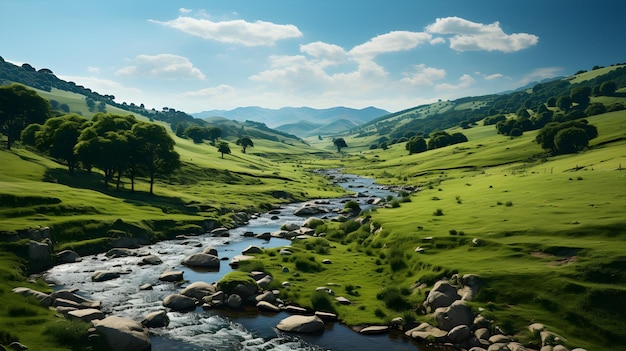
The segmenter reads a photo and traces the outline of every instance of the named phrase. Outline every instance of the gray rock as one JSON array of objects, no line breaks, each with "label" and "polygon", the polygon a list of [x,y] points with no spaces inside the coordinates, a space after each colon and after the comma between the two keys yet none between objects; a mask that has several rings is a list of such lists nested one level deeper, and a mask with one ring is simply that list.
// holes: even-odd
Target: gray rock
[{"label": "gray rock", "polygon": [[457,289],[444,279],[440,281],[436,282],[433,288],[429,293],[424,303],[425,306],[429,307],[433,310],[442,307],[446,307],[450,306],[453,302],[462,298],[457,294]]},{"label": "gray rock", "polygon": [[488,328],[478,328],[474,333],[474,334],[478,339],[489,340],[489,339],[491,335]]},{"label": "gray rock", "polygon": [[18,342],[13,342],[8,345],[10,350],[21,351],[26,350],[29,348],[26,346]]},{"label": "gray rock", "polygon": [[215,294],[216,292],[216,288],[214,285],[204,282],[194,282],[182,290],[181,294],[186,296],[191,297],[199,301],[202,301],[204,297]]},{"label": "gray rock", "polygon": [[120,277],[120,273],[119,272],[107,271],[95,271],[92,275],[91,277],[92,281],[97,282],[102,282],[118,278]]},{"label": "gray rock", "polygon": [[508,343],[496,343],[491,345],[490,345],[487,351],[510,351],[510,349],[508,347]]},{"label": "gray rock", "polygon": [[272,281],[273,281],[273,278],[269,275],[267,275],[262,278],[256,281],[257,285],[262,289],[267,289]]},{"label": "gray rock", "polygon": [[267,302],[272,303],[272,304],[276,302],[276,297],[272,291],[267,291],[257,296],[256,295],[255,300],[258,302],[264,301]]},{"label": "gray rock", "polygon": [[178,282],[183,280],[183,271],[173,271],[169,270],[162,273],[159,278],[160,281],[173,282]]},{"label": "gray rock", "polygon": [[140,290],[153,290],[153,288],[152,284],[144,284],[139,287]]},{"label": "gray rock", "polygon": [[151,342],[148,336],[147,330],[139,323],[132,320],[115,316],[110,316],[101,320],[94,320],[93,323],[96,330],[104,338],[109,350],[122,351],[147,351],[151,350]]},{"label": "gray rock", "polygon": [[113,248],[106,253],[105,256],[111,259],[123,257],[133,256],[134,255],[133,251],[127,248]]},{"label": "gray rock", "polygon": [[316,316],[311,316],[295,315],[286,318],[282,320],[277,324],[276,328],[282,331],[304,333],[312,333],[322,331],[324,330],[324,322],[320,318]]},{"label": "gray rock", "polygon": [[145,317],[141,323],[146,327],[151,328],[157,328],[168,327],[170,320],[167,315],[166,311],[156,311],[150,313]]},{"label": "gray rock", "polygon": [[182,264],[190,267],[213,268],[219,268],[220,264],[220,259],[216,256],[202,253],[198,253],[187,257],[183,259]]},{"label": "gray rock", "polygon": [[90,309],[75,310],[67,313],[68,317],[79,319],[85,322],[90,322],[94,320],[100,320],[106,318],[103,312],[97,309],[90,308]]},{"label": "gray rock", "polygon": [[17,287],[11,290],[13,291],[11,292],[15,293],[28,297],[33,297],[41,302],[42,306],[47,307],[51,305],[52,301],[50,295],[46,294],[30,288],[22,287]]},{"label": "gray rock", "polygon": [[470,337],[471,333],[470,328],[466,325],[461,325],[453,328],[448,332],[448,337],[452,343],[457,344],[461,344],[467,341]]},{"label": "gray rock", "polygon": [[219,256],[218,253],[217,249],[212,247],[206,247],[203,251],[202,253],[215,256]]},{"label": "gray rock", "polygon": [[324,208],[316,206],[310,205],[305,205],[294,212],[294,215],[299,216],[310,216],[323,213],[327,213],[327,212]]},{"label": "gray rock", "polygon": [[142,258],[141,264],[146,265],[159,265],[163,263],[163,262],[158,256],[154,255],[149,255]]},{"label": "gray rock", "polygon": [[435,310],[434,315],[438,328],[448,331],[459,325],[466,325],[471,326],[474,318],[474,316],[470,308],[466,305],[461,300],[457,300],[448,307],[444,308],[439,308]]},{"label": "gray rock", "polygon": [[263,249],[257,246],[251,245],[242,251],[243,256],[244,255],[258,254],[263,252]]},{"label": "gray rock", "polygon": [[497,335],[493,335],[488,339],[492,344],[495,343],[507,343],[511,341],[511,338],[508,336],[500,334],[495,334]]},{"label": "gray rock", "polygon": [[359,331],[360,334],[369,335],[384,334],[389,332],[389,326],[385,325],[381,325],[377,326],[369,326],[364,328]]},{"label": "gray rock", "polygon": [[228,307],[235,309],[241,307],[242,303],[243,302],[242,297],[237,294],[232,294],[228,296],[227,303]]},{"label": "gray rock", "polygon": [[345,305],[350,305],[352,302],[348,299],[344,297],[341,296],[334,299],[340,304]]},{"label": "gray rock", "polygon": [[436,342],[444,342],[447,338],[447,332],[424,322],[420,324],[420,325],[405,332],[405,335],[419,341],[428,341],[432,339]]},{"label": "gray rock", "polygon": [[255,258],[254,256],[244,255],[237,255],[233,257],[230,262],[229,265],[234,268],[238,267],[239,263],[240,262],[246,260],[254,259]]},{"label": "gray rock", "polygon": [[64,250],[56,254],[56,258],[59,263],[71,263],[80,262],[82,259],[77,253],[71,250]]},{"label": "gray rock", "polygon": [[260,310],[270,312],[279,312],[282,310],[279,307],[267,301],[259,301],[256,305],[256,307]]},{"label": "gray rock", "polygon": [[169,308],[175,311],[184,312],[194,310],[196,307],[196,300],[190,297],[184,295],[178,294],[167,295],[162,304],[164,307]]},{"label": "gray rock", "polygon": [[54,302],[58,298],[72,301],[80,305],[80,308],[85,308],[100,309],[101,305],[99,301],[90,300],[83,297],[74,293],[74,290],[60,290],[51,294],[50,297]]}]

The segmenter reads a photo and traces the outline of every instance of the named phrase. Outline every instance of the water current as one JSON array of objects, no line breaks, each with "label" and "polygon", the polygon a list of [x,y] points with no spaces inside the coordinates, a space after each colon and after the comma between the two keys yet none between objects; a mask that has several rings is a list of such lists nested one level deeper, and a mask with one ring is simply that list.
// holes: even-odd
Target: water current
[{"label": "water current", "polygon": [[[183,258],[210,246],[217,249],[220,257],[234,257],[251,244],[266,248],[290,245],[288,240],[273,238],[269,241],[243,236],[247,231],[256,234],[276,231],[285,223],[301,224],[305,219],[292,214],[306,203],[294,203],[281,206],[277,219],[268,213],[257,216],[244,226],[230,230],[230,237],[197,236],[193,238],[193,245],[183,245],[183,240],[164,241],[140,248],[138,256],[109,259],[103,254],[84,257],[81,262],[55,266],[47,272],[46,279],[55,283],[57,289],[78,289],[78,293],[88,298],[102,302],[102,310],[108,313],[140,321],[150,312],[163,310],[162,301],[167,295],[179,292],[184,286],[159,281],[158,277],[164,271],[170,269],[183,271],[185,280],[191,283],[196,281],[215,282],[232,270],[224,261],[217,272],[196,271],[180,264]],[[417,350],[417,346],[401,334],[367,336],[358,334],[340,323],[328,323],[322,333],[311,335],[284,334],[275,328],[277,323],[289,315],[285,313],[269,314],[250,311],[204,310],[198,307],[195,311],[183,313],[168,311],[169,327],[151,329],[152,350],[198,351],[203,350],[229,351],[238,350]],[[361,204],[362,209],[373,198],[384,198],[395,193],[377,185],[371,179],[332,172],[338,184],[349,190],[360,193],[360,197],[350,196]],[[120,278],[104,282],[91,282],[91,276],[95,270],[111,270],[125,273]],[[160,266],[139,265],[141,253],[157,255],[163,262]],[[341,199],[327,199],[315,202],[331,211],[342,207],[347,198]],[[139,290],[142,284],[153,284],[153,290]]]}]

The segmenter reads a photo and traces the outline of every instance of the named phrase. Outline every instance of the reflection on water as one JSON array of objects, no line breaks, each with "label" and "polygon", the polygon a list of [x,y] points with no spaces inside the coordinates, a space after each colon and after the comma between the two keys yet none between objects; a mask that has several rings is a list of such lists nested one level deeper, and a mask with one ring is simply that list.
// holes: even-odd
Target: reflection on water
[{"label": "reflection on water", "polygon": [[[167,269],[184,270],[184,277],[188,282],[203,281],[211,283],[218,281],[232,269],[224,260],[217,271],[194,270],[180,264],[184,257],[196,253],[209,246],[216,248],[220,257],[232,258],[251,244],[267,248],[289,245],[288,240],[272,238],[268,241],[243,236],[250,231],[256,234],[275,231],[284,223],[301,224],[304,219],[293,215],[294,211],[301,207],[301,202],[282,207],[277,219],[271,219],[276,215],[264,214],[251,220],[249,224],[232,230],[227,238],[204,235],[193,238],[203,246],[195,247],[181,244],[180,240],[164,241],[136,250],[139,256],[109,259],[103,254],[85,257],[82,262],[57,266],[47,273],[46,278],[56,283],[58,288],[77,288],[83,296],[102,302],[102,308],[105,312],[141,321],[147,313],[163,309],[161,303],[167,295],[179,292],[183,286],[159,281],[158,276]],[[205,311],[200,308],[188,313],[168,312],[170,323],[168,327],[151,329],[153,350],[197,351],[202,350],[356,350],[416,350],[416,346],[402,335],[362,336],[337,323],[329,323],[323,333],[312,335],[287,335],[276,330],[275,325],[288,314],[245,313],[222,310]],[[375,185],[371,179],[336,174],[342,186],[365,195],[357,199],[364,208],[371,197],[385,197],[391,193]],[[91,276],[95,270],[110,270],[124,273],[120,278],[105,282],[91,282]],[[164,262],[158,266],[139,265],[143,255],[155,254]],[[324,202],[323,206],[327,208],[332,216],[332,209],[341,208],[346,199],[333,199]],[[139,290],[142,284],[153,284],[153,290]]]}]

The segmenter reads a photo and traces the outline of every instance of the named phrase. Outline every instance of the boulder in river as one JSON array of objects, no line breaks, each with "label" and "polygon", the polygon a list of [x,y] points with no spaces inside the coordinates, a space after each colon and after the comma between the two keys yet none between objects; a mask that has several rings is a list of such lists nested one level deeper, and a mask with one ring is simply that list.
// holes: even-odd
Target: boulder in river
[{"label": "boulder in river", "polygon": [[95,271],[92,275],[91,277],[92,281],[97,282],[102,282],[118,278],[120,277],[120,273],[119,272],[107,271]]},{"label": "boulder in river", "polygon": [[194,282],[182,290],[181,294],[186,296],[191,297],[199,301],[202,301],[204,297],[215,294],[216,292],[216,288],[214,285],[204,282]]},{"label": "boulder in river", "polygon": [[166,311],[157,311],[149,313],[143,320],[142,323],[145,327],[152,328],[158,328],[167,327],[170,321],[167,315]]},{"label": "boulder in river", "polygon": [[94,320],[100,320],[106,318],[103,312],[97,309],[90,308],[88,309],[82,309],[78,310],[70,311],[66,314],[71,318],[76,318],[88,323]]},{"label": "boulder in river", "polygon": [[190,311],[196,308],[196,299],[184,295],[178,294],[171,294],[166,297],[162,303],[164,307],[169,308],[175,311],[181,312]]},{"label": "boulder in river", "polygon": [[299,216],[310,216],[323,213],[327,213],[327,211],[322,207],[311,205],[306,205],[294,211],[294,215]]},{"label": "boulder in river", "polygon": [[151,342],[146,329],[139,323],[129,319],[116,316],[110,316],[101,320],[94,320],[93,323],[96,330],[99,334],[103,336],[108,346],[108,350],[123,351],[147,351],[151,350]]},{"label": "boulder in river", "polygon": [[82,260],[80,256],[75,252],[71,250],[64,250],[56,254],[56,258],[59,263],[73,263],[78,262]]},{"label": "boulder in river", "polygon": [[243,256],[244,255],[258,254],[263,252],[263,249],[257,246],[251,245],[242,251]]},{"label": "boulder in river", "polygon": [[187,257],[183,259],[182,264],[190,267],[211,268],[219,268],[220,264],[220,260],[219,257],[213,255],[202,253],[198,253]]},{"label": "boulder in river", "polygon": [[154,255],[149,255],[142,258],[140,265],[159,265],[163,263],[163,262],[158,256]]},{"label": "boulder in river", "polygon": [[162,273],[159,278],[160,281],[173,282],[178,282],[183,280],[183,271],[173,271],[169,270]]},{"label": "boulder in river", "polygon": [[312,333],[322,331],[324,330],[324,322],[320,318],[316,316],[311,316],[295,315],[286,318],[282,320],[277,324],[276,328],[282,331],[304,333]]}]

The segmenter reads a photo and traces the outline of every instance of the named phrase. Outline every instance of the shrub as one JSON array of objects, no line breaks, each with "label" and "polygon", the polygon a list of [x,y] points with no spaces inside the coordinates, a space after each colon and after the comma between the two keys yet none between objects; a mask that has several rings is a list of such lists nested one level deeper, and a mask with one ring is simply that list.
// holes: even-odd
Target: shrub
[{"label": "shrub", "polygon": [[379,308],[377,308],[374,312],[375,316],[379,318],[385,318],[386,316],[385,312],[383,311]]},{"label": "shrub", "polygon": [[435,216],[443,216],[443,211],[442,209],[438,209],[432,214]]},{"label": "shrub", "polygon": [[376,295],[377,299],[383,301],[386,307],[396,311],[404,311],[412,308],[411,303],[405,299],[405,298],[397,288],[393,287],[387,287],[381,292]]},{"label": "shrub", "polygon": [[302,272],[306,272],[311,273],[318,272],[324,270],[320,263],[316,262],[314,256],[294,255],[294,262],[296,269]]},{"label": "shrub", "polygon": [[88,343],[88,330],[91,326],[84,322],[77,320],[61,320],[54,323],[51,323],[44,332],[45,334],[49,335],[60,344],[69,347],[74,350],[83,349]]},{"label": "shrub", "polygon": [[336,309],[328,293],[321,291],[315,291],[311,297],[311,303],[314,310],[328,312],[332,313],[336,313]]}]

